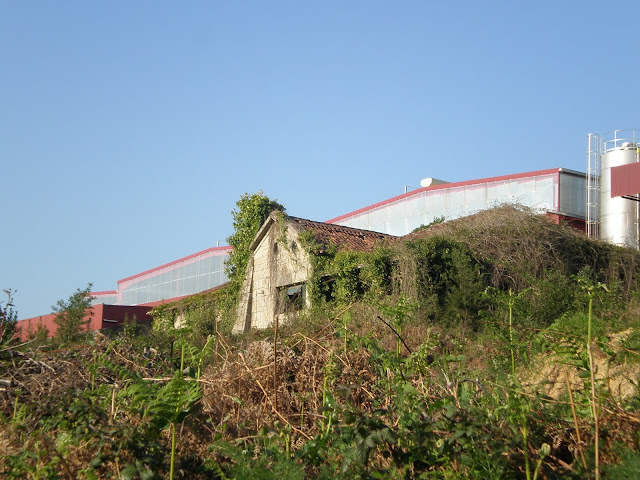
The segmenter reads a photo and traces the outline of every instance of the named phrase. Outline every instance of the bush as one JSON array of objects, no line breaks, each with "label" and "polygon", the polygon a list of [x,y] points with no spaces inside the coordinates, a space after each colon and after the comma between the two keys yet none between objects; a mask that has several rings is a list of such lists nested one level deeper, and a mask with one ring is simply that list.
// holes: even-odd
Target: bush
[{"label": "bush", "polygon": [[429,238],[405,241],[398,254],[396,277],[399,291],[409,298],[417,298],[422,310],[432,320],[438,320],[444,326],[466,326],[478,329],[479,312],[486,306],[482,294],[486,287],[483,277],[481,266],[472,253],[465,245],[442,236],[437,236]]},{"label": "bush", "polygon": [[60,300],[52,308],[57,315],[54,321],[58,327],[56,331],[56,338],[65,345],[73,342],[78,339],[81,332],[86,329],[89,324],[92,313],[90,309],[91,303],[91,291],[92,285],[90,282],[85,289],[78,288],[75,293],[70,296],[68,300]]},{"label": "bush", "polygon": [[10,342],[14,338],[17,319],[17,313],[13,308],[13,292],[10,288],[9,290],[3,290],[6,295],[7,299],[5,302],[0,302],[0,345]]}]

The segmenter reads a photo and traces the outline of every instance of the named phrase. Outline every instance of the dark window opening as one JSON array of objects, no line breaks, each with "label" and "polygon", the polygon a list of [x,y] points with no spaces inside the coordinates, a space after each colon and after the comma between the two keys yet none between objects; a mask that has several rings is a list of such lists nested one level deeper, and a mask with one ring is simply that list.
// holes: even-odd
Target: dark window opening
[{"label": "dark window opening", "polygon": [[301,310],[305,307],[306,287],[303,283],[297,285],[284,286],[278,288],[277,311],[278,314],[296,312]]},{"label": "dark window opening", "polygon": [[334,277],[329,275],[323,275],[320,279],[318,286],[318,291],[319,297],[326,302],[330,302],[334,299],[335,284],[336,282]]}]

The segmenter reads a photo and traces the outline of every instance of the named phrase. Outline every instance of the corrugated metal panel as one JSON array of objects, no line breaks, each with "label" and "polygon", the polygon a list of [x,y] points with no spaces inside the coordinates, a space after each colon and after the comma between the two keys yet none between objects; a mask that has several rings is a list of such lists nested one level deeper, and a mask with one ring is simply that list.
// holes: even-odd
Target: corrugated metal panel
[{"label": "corrugated metal panel", "polygon": [[216,247],[127,278],[118,282],[117,305],[139,305],[193,294],[208,290],[224,283],[228,280],[224,271],[224,263],[233,247]]},{"label": "corrugated metal panel", "polygon": [[611,168],[611,197],[618,197],[626,195],[635,195],[640,193],[640,163],[632,163]]},{"label": "corrugated metal panel", "polygon": [[[328,222],[345,226],[368,229],[397,236],[405,235],[421,225],[425,225],[440,217],[450,220],[469,215],[506,203],[519,203],[541,212],[559,210],[559,168],[522,174],[468,182],[451,183],[420,189],[361,210]],[[574,212],[561,212],[568,215]]]}]

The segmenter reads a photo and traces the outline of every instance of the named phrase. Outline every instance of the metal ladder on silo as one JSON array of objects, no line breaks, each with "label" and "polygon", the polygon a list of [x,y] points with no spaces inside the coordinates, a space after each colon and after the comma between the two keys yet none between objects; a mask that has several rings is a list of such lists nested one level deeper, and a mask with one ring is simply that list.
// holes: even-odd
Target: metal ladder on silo
[{"label": "metal ladder on silo", "polygon": [[586,231],[588,238],[599,238],[599,201],[600,187],[599,183],[600,175],[600,139],[598,134],[587,134],[587,175],[586,200],[587,214]]}]

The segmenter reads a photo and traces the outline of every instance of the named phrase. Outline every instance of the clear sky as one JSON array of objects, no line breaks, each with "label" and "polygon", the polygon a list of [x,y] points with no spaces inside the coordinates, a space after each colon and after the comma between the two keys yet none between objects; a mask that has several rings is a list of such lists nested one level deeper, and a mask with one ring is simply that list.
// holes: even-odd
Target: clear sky
[{"label": "clear sky", "polygon": [[585,171],[586,134],[639,127],[640,62],[638,58],[640,2],[546,1],[209,1],[0,1],[0,172],[1,184],[0,289],[17,289],[15,300],[20,319],[50,312],[51,305],[92,281],[95,291],[115,289],[118,280],[222,243],[232,232],[231,211],[242,194],[260,191],[286,205],[291,215],[323,221],[402,193],[406,184],[414,189],[425,176],[457,181],[557,167]]}]

